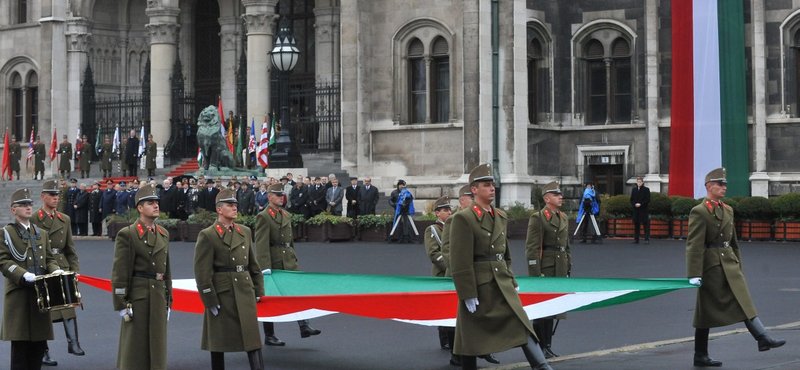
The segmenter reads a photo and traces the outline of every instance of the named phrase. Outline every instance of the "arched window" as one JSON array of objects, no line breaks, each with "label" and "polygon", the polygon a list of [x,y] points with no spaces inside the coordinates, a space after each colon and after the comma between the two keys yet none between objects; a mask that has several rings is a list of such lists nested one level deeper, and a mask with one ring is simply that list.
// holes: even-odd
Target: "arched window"
[{"label": "arched window", "polygon": [[425,61],[423,57],[424,53],[424,46],[419,39],[413,39],[408,48],[408,55],[410,78],[409,84],[410,88],[410,123],[424,123],[426,119],[427,83],[427,79]]},{"label": "arched window", "polygon": [[[38,110],[39,106],[38,97],[38,76],[35,72],[31,72],[28,78],[27,88],[26,111],[26,116],[25,133],[30,134],[31,130],[34,130],[34,138],[38,133]],[[18,141],[23,141],[26,137],[18,137]]]},{"label": "arched window", "polygon": [[621,123],[627,123],[631,122],[632,102],[631,94],[632,90],[631,57],[630,48],[627,40],[621,38],[617,38],[612,45],[612,73],[611,77],[613,98],[612,103],[614,110],[612,117],[612,122]]},{"label": "arched window", "polygon": [[540,66],[543,56],[542,44],[538,38],[530,36],[532,30],[528,29],[529,37],[527,56],[528,61],[527,65],[528,77],[528,112],[529,122],[534,124],[538,123],[538,116],[540,109],[538,102],[540,97],[539,90],[540,80],[539,72]]},{"label": "arched window", "polygon": [[16,16],[15,23],[20,24],[27,23],[28,21],[30,0],[16,0]]},{"label": "arched window", "polygon": [[586,62],[586,82],[587,86],[586,113],[586,123],[593,124],[630,123],[632,108],[632,86],[631,51],[628,41],[622,37],[617,37],[610,43],[610,47],[595,38],[589,39],[584,46],[584,54]]},{"label": "arched window", "polygon": [[588,95],[586,111],[587,123],[592,124],[602,124],[607,123],[608,113],[608,94],[606,72],[606,68],[604,58],[605,54],[604,47],[600,41],[593,39],[586,44],[587,73],[587,89]]},{"label": "arched window", "polygon": [[[794,36],[794,48],[795,66],[795,78],[800,82],[800,29],[799,27]],[[796,102],[794,111],[795,113],[795,117],[797,117],[800,110],[800,93],[800,83],[794,83],[795,92],[795,96]]]},{"label": "arched window", "polygon": [[433,74],[434,94],[432,104],[432,112],[433,122],[437,123],[448,122],[450,117],[450,66],[449,49],[447,41],[444,38],[440,37],[434,41],[432,49],[432,65],[431,70]]},{"label": "arched window", "polygon": [[10,83],[11,99],[11,110],[12,117],[11,134],[16,136],[18,139],[22,139],[21,133],[24,133],[25,99],[24,98],[23,83],[21,75],[15,72],[11,77]]}]

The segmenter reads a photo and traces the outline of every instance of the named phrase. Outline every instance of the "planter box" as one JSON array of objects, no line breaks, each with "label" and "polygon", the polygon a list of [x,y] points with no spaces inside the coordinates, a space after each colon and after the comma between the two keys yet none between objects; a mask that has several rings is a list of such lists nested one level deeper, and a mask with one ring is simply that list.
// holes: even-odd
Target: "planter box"
[{"label": "planter box", "polygon": [[325,226],[323,225],[306,225],[306,241],[311,242],[326,242]]},{"label": "planter box", "polygon": [[197,242],[197,237],[202,230],[203,229],[202,224],[194,223],[183,223],[181,239],[186,242]]},{"label": "planter box", "polygon": [[383,225],[385,226],[364,228],[360,227],[358,229],[358,240],[366,242],[384,242],[388,239],[388,234],[390,230],[389,226]]},{"label": "planter box", "polygon": [[610,219],[608,222],[608,235],[618,237],[623,236],[630,237],[634,236],[634,232],[633,223],[632,219],[628,218],[624,218],[620,219]]},{"label": "planter box", "polygon": [[347,241],[352,240],[355,235],[354,227],[345,223],[341,223],[334,225],[326,222],[325,227],[325,240],[329,242],[330,241]]},{"label": "planter box", "polygon": [[301,224],[294,225],[292,226],[293,240],[296,241],[305,241],[306,239],[306,229],[307,225],[303,223],[299,223]]},{"label": "planter box", "polygon": [[781,241],[800,241],[800,221],[776,221],[774,227],[774,239]]},{"label": "planter box", "polygon": [[176,226],[175,228],[164,228],[167,233],[168,231],[169,235],[169,241],[179,241],[183,240],[183,236],[181,232],[180,231],[180,226]]},{"label": "planter box", "polygon": [[508,221],[507,230],[507,239],[520,239],[525,240],[527,237],[528,226],[529,218],[523,219],[513,219]]},{"label": "planter box", "polygon": [[666,220],[656,220],[650,219],[650,238],[667,238],[671,236],[670,227],[670,221]]},{"label": "planter box", "polygon": [[772,240],[772,222],[748,221],[737,221],[735,224],[739,240],[759,240],[763,241]]},{"label": "planter box", "polygon": [[133,223],[125,222],[112,222],[107,224],[107,234],[109,238],[113,241],[116,239],[116,236],[119,231],[123,228],[128,226],[132,224]]},{"label": "planter box", "polygon": [[[424,232],[429,226],[433,225],[436,221],[420,220],[413,220],[419,235],[415,236],[413,234],[413,230],[411,231],[412,235],[412,241],[420,244],[424,244]],[[401,229],[402,225],[398,225],[398,230],[396,230],[395,235],[397,236],[401,235]],[[395,242],[400,241],[398,237]],[[390,229],[391,232],[391,226]],[[416,240],[413,239],[416,238]]]},{"label": "planter box", "polygon": [[671,222],[671,237],[677,239],[684,239],[688,237],[688,220],[673,219]]}]

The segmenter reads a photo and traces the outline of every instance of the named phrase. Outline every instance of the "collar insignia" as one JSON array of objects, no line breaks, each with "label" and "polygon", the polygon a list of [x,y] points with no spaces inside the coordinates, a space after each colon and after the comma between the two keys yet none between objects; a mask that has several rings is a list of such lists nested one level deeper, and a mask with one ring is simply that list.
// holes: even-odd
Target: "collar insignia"
[{"label": "collar insignia", "polygon": [[216,227],[216,229],[220,237],[222,237],[224,234],[224,229],[220,226],[222,225],[217,224]]},{"label": "collar insignia", "polygon": [[144,236],[145,231],[141,223],[137,223],[137,231],[138,231],[140,238],[143,234]]},{"label": "collar insignia", "polygon": [[472,210],[476,213],[479,218],[482,217],[482,213],[481,209],[477,205],[473,205]]}]

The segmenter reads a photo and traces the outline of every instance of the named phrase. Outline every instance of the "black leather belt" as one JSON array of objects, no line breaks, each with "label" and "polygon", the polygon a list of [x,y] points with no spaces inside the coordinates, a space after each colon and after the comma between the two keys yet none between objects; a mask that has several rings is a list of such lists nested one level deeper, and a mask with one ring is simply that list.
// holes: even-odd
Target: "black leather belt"
[{"label": "black leather belt", "polygon": [[541,248],[545,251],[566,252],[566,247],[552,246],[544,246]]},{"label": "black leather belt", "polygon": [[233,267],[226,267],[214,268],[214,272],[242,272],[246,271],[246,266],[244,265],[237,265]]},{"label": "black leather belt", "polygon": [[503,261],[504,259],[504,254],[494,254],[496,255],[481,257],[474,257],[474,261],[476,262],[485,261]]},{"label": "black leather belt", "polygon": [[730,242],[728,241],[724,241],[726,242],[718,243],[711,243],[705,244],[705,247],[708,248],[725,248],[730,247]]},{"label": "black leather belt", "polygon": [[276,248],[287,248],[291,247],[291,244],[289,243],[271,243],[271,245],[269,246]]},{"label": "black leather belt", "polygon": [[162,273],[153,273],[137,272],[133,272],[133,276],[135,277],[139,277],[143,278],[152,279],[159,281],[163,281],[164,279],[164,274]]}]

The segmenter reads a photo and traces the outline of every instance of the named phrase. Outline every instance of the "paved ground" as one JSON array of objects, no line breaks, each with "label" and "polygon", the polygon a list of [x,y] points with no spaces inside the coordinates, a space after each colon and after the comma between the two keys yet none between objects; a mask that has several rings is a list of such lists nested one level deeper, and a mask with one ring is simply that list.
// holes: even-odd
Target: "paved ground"
[{"label": "paved ground", "polygon": [[[564,357],[553,363],[554,369],[691,369],[692,342],[684,340],[693,335],[691,323],[695,291],[684,290],[624,305],[570,314],[560,325],[554,339],[554,350]],[[277,324],[277,335],[288,344],[282,348],[264,348],[265,363],[269,369],[316,369],[367,370],[392,369],[456,369],[446,364],[450,354],[438,348],[437,329],[395,322],[342,315],[332,315],[311,321],[312,325],[322,330],[323,335],[301,340],[295,323]],[[725,362],[724,369],[800,369],[800,306],[800,271],[797,267],[800,243],[745,243],[742,250],[746,276],[761,319],[768,326],[792,324],[772,332],[790,341],[782,348],[760,354],[748,333],[725,335],[710,341],[712,356]],[[301,243],[297,245],[300,265],[305,271],[402,275],[426,275],[431,270],[423,246],[355,242],[351,243]],[[684,242],[679,241],[655,241],[650,245],[629,245],[630,240],[607,240],[604,245],[578,244],[573,246],[574,272],[577,277],[681,277],[685,274]],[[79,313],[81,343],[87,355],[80,358],[66,354],[66,342],[61,324],[55,324],[56,340],[50,343],[54,357],[59,361],[58,369],[112,369],[115,363],[119,330],[119,318],[112,308],[109,294],[83,285],[85,310]],[[169,329],[169,369],[209,369],[209,354],[198,349],[202,317],[193,314],[173,313]],[[106,278],[110,275],[113,243],[106,240],[86,240],[78,242],[83,274]],[[174,278],[192,278],[192,243],[173,243],[172,247]],[[520,349],[497,354],[502,363],[497,369],[521,368],[524,357]],[[523,258],[524,240],[511,241],[515,272],[525,275]],[[245,354],[235,353],[227,356],[228,369],[247,369]],[[0,344],[0,369],[7,368],[9,344],[4,342]],[[731,330],[745,330],[743,325],[712,330],[712,335]],[[619,353],[615,350],[626,346],[633,346]],[[480,366],[489,367],[489,363],[481,362]]]}]

